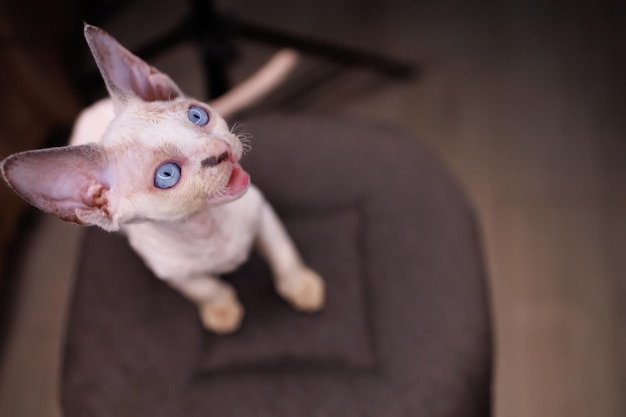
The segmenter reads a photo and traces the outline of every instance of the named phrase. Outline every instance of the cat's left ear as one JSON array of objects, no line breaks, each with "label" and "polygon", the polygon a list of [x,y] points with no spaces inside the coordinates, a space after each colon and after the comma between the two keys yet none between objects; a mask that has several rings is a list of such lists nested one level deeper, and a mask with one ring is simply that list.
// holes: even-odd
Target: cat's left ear
[{"label": "cat's left ear", "polygon": [[168,76],[145,62],[130,52],[105,31],[97,27],[85,24],[84,31],[86,39],[112,99],[117,112],[131,99],[136,98],[149,102],[156,101],[167,101],[183,95],[182,91]]},{"label": "cat's left ear", "polygon": [[12,155],[0,162],[0,175],[13,189],[18,194],[32,205],[47,213],[52,214],[64,220],[83,225],[97,225],[106,230],[115,230],[119,228],[113,219],[113,213],[109,193],[108,165],[106,151],[96,144],[70,146],[22,152]]}]

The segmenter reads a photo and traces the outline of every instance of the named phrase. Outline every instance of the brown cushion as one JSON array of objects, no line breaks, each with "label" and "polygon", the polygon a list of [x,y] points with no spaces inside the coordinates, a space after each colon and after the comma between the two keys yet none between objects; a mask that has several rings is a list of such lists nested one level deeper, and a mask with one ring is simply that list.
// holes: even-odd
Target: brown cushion
[{"label": "brown cushion", "polygon": [[[202,369],[210,372],[254,369],[301,368],[317,369],[324,368],[353,370],[371,368],[375,362],[374,354],[362,295],[364,290],[361,261],[357,243],[359,236],[358,212],[351,210],[340,210],[335,212],[304,215],[284,219],[298,247],[307,251],[307,262],[328,280],[332,279],[337,291],[329,293],[325,308],[321,313],[313,315],[298,314],[278,297],[272,285],[269,269],[259,258],[255,258],[229,279],[237,287],[240,298],[246,308],[247,316],[243,327],[235,337],[211,337],[205,345]],[[306,242],[324,242],[324,245],[311,245]],[[336,323],[332,326],[327,326],[330,318]]]},{"label": "brown cushion", "polygon": [[278,211],[308,263],[326,278],[329,303],[323,312],[310,316],[295,313],[274,292],[267,266],[256,256],[228,279],[236,286],[247,315],[242,329],[233,336],[215,336],[202,329],[194,305],[153,277],[121,237],[92,229],[86,234],[68,328],[61,400],[67,416],[339,416],[488,416],[490,411],[491,371],[491,336],[484,276],[473,215],[460,189],[434,157],[406,133],[392,128],[320,117],[274,116],[248,121],[248,130],[254,134],[254,150],[243,163]]}]

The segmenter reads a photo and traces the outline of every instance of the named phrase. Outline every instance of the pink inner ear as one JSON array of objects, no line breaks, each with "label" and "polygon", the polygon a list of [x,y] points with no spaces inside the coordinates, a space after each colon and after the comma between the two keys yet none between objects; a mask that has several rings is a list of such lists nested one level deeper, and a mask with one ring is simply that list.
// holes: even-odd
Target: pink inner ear
[{"label": "pink inner ear", "polygon": [[183,95],[181,90],[170,78],[131,53],[106,32],[93,26],[85,25],[85,35],[93,55],[104,79],[111,96],[118,101],[129,95],[137,97],[145,101],[166,101]]},{"label": "pink inner ear", "polygon": [[2,171],[6,179],[18,194],[31,204],[45,212],[55,215],[63,219],[79,223],[83,223],[78,216],[78,212],[95,214],[99,217],[110,219],[109,205],[106,196],[109,186],[106,176],[106,153],[102,148],[94,144],[66,147],[29,151],[13,155],[2,162]]}]

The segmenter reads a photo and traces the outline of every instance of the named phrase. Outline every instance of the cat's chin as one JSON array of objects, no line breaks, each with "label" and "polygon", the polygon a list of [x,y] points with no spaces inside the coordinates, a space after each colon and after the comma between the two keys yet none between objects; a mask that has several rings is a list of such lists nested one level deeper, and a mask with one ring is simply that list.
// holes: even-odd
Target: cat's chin
[{"label": "cat's chin", "polygon": [[250,177],[242,168],[239,163],[234,163],[232,171],[227,185],[218,193],[208,198],[208,205],[216,205],[226,203],[237,199],[244,195],[250,184]]}]

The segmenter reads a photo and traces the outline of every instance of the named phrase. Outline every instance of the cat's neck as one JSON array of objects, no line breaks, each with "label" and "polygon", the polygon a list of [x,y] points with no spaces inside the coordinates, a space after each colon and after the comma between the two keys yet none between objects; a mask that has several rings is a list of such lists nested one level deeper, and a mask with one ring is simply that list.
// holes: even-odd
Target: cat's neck
[{"label": "cat's neck", "polygon": [[[210,206],[186,219],[177,221],[147,221],[129,224],[122,227],[123,231],[141,232],[167,236],[177,239],[199,240],[216,238],[221,234],[230,233],[228,227],[243,218],[255,217],[263,198],[260,192],[252,185],[245,195],[239,200],[216,206]],[[242,200],[248,200],[249,204],[242,204]]]}]

